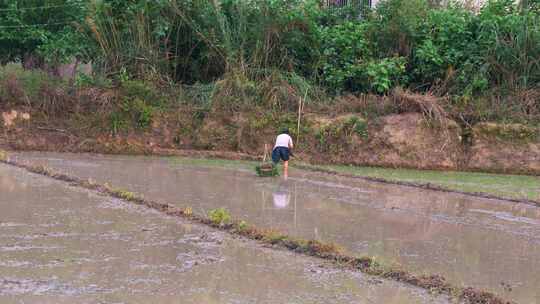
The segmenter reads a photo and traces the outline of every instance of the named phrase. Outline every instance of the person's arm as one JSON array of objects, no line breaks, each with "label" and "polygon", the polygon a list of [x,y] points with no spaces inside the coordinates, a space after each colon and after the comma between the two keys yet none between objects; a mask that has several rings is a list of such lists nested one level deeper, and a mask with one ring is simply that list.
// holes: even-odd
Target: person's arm
[{"label": "person's arm", "polygon": [[289,152],[290,156],[293,156],[293,142],[291,137],[289,135],[289,145],[288,143],[289,148]]}]

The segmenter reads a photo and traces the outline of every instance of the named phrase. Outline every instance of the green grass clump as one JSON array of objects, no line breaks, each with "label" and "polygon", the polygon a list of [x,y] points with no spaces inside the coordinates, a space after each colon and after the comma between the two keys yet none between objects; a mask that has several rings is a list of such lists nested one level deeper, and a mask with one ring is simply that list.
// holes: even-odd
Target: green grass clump
[{"label": "green grass clump", "polygon": [[243,220],[241,221],[237,224],[237,227],[238,231],[243,232],[247,230],[248,229],[248,225],[246,221]]},{"label": "green grass clump", "polygon": [[133,200],[135,198],[135,194],[131,192],[122,190],[119,190],[117,193],[121,198],[130,201],[128,200]]},{"label": "green grass clump", "polygon": [[368,132],[368,126],[367,121],[358,117],[354,116],[352,117],[351,117],[343,124],[343,128],[349,129],[348,133],[352,133],[353,132],[357,134],[359,136],[364,139],[367,139],[369,135]]},{"label": "green grass clump", "polygon": [[223,225],[228,224],[231,220],[231,216],[229,211],[224,208],[219,208],[211,210],[210,210],[208,214],[209,219],[215,224],[220,226]]},{"label": "green grass clump", "polygon": [[111,186],[106,183],[104,185],[105,189],[111,193],[119,198],[129,201],[131,201],[135,199],[136,197],[135,193],[120,189],[111,187]]},{"label": "green grass clump", "polygon": [[256,172],[259,177],[266,177],[279,176],[279,173],[276,165],[272,163],[267,163],[269,164],[265,164],[257,165],[255,168]]}]

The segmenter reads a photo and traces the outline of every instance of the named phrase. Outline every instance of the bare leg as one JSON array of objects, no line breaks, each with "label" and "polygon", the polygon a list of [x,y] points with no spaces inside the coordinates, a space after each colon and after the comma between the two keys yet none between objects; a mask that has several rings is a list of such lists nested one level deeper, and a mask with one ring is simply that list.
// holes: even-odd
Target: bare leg
[{"label": "bare leg", "polygon": [[284,178],[287,179],[288,177],[288,161],[284,161]]}]

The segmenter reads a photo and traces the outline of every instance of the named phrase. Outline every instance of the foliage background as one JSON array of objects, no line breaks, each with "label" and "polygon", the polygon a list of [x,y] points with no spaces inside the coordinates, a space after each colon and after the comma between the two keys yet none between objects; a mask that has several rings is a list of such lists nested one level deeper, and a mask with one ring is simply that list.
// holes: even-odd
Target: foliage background
[{"label": "foliage background", "polygon": [[[27,67],[53,66],[76,59],[94,64],[94,75],[80,79],[75,83],[122,87],[138,79],[155,88],[173,87],[194,102],[202,97],[222,109],[236,110],[242,106],[266,106],[282,110],[294,110],[300,99],[328,103],[337,96],[351,94],[391,95],[396,88],[405,88],[413,92],[441,97],[449,114],[470,124],[482,120],[506,120],[537,123],[540,110],[540,1],[489,0],[480,10],[475,11],[457,3],[443,4],[426,0],[383,0],[373,12],[361,1],[341,7],[323,5],[316,0],[159,0],[153,1],[131,0],[2,0],[0,4],[0,59],[2,63],[20,62]],[[145,102],[145,97],[127,97],[145,117],[150,116],[148,107],[155,107],[156,100]],[[125,114],[139,125],[149,125],[149,119]],[[117,105],[125,113],[126,99],[121,99]]]}]

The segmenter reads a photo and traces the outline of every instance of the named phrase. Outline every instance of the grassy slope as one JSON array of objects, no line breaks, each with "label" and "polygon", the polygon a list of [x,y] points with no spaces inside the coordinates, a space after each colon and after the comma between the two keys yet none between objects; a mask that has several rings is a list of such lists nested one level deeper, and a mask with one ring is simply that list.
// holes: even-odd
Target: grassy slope
[{"label": "grassy slope", "polygon": [[[467,192],[482,192],[492,194],[501,197],[535,200],[540,202],[540,177],[519,175],[510,175],[466,172],[417,170],[409,169],[394,169],[351,166],[318,166],[317,167],[332,171],[366,177],[374,177],[381,178],[392,181],[401,181],[419,183],[429,183],[453,190],[457,190]],[[215,159],[174,158],[173,162],[180,164],[231,168],[254,169],[256,162],[240,161],[234,161]]]}]

